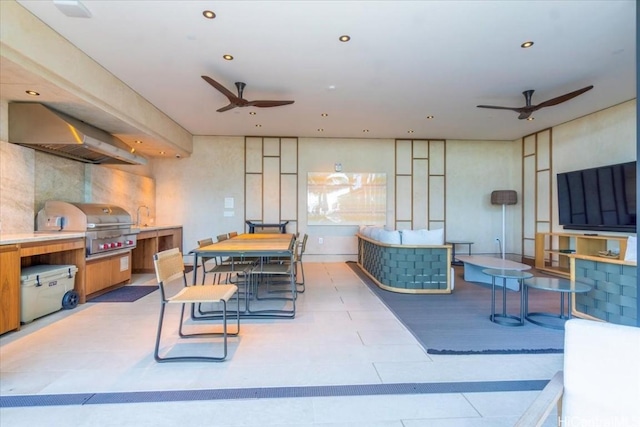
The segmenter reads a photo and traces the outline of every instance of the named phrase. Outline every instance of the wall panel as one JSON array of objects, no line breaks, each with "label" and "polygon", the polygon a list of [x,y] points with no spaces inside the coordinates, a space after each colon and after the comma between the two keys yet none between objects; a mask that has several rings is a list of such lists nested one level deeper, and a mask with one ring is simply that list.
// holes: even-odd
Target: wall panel
[{"label": "wall panel", "polygon": [[267,223],[279,223],[283,221],[291,221],[286,231],[295,232],[298,228],[297,220],[298,208],[298,138],[258,137],[245,137],[245,174],[246,199],[245,220]]}]

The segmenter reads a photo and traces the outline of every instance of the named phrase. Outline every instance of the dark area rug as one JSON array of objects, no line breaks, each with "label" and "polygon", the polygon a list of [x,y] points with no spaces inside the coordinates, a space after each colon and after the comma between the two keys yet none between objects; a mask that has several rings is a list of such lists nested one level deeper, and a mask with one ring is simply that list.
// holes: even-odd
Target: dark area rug
[{"label": "dark area rug", "polygon": [[98,303],[105,302],[111,303],[120,302],[133,302],[151,293],[158,289],[158,286],[124,286],[93,298],[88,302],[94,302]]},{"label": "dark area rug", "polygon": [[[361,270],[355,262],[347,262],[354,271],[395,315],[417,339],[429,354],[518,354],[563,353],[564,331],[551,329],[535,325],[526,321],[524,326],[515,327],[499,325],[490,321],[489,316],[491,308],[491,289],[488,285],[472,283],[464,281],[462,267],[455,267],[455,290],[450,294],[404,294],[387,291],[380,288]],[[530,311],[559,312],[560,300],[558,293],[538,291],[532,288],[529,293],[529,303]],[[519,293],[508,292],[508,313],[519,310]],[[498,290],[496,294],[498,312],[501,302],[501,294]]]}]

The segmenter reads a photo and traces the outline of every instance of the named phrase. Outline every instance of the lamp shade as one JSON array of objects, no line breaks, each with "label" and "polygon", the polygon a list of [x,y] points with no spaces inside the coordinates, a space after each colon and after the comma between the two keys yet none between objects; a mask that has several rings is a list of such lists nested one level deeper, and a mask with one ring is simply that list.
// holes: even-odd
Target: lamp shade
[{"label": "lamp shade", "polygon": [[512,190],[496,190],[491,193],[491,204],[498,205],[512,205],[517,204],[517,195],[516,191]]}]

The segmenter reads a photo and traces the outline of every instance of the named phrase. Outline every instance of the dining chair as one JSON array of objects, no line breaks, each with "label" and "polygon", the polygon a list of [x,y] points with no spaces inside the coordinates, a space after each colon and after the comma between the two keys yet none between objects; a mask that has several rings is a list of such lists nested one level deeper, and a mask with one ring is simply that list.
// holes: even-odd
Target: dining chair
[{"label": "dining chair", "polygon": [[231,238],[238,236],[238,232],[237,232],[233,231],[235,232],[230,232],[228,233],[228,237]]},{"label": "dining chair", "polygon": [[[237,322],[235,332],[229,332],[227,325],[227,308],[228,302],[236,293],[238,289],[236,285],[231,284],[217,285],[188,285],[186,278],[182,254],[178,247],[153,254],[153,260],[161,298],[161,305],[154,354],[154,358],[158,362],[193,361],[222,361],[226,359],[228,352],[228,336],[237,336],[240,331],[239,300],[236,315]],[[223,341],[223,347],[221,355],[207,356],[175,356],[167,357],[168,352],[162,357],[159,353],[164,321],[165,308],[169,304],[181,304],[181,311],[178,332],[180,338],[189,338],[209,336],[221,336]],[[185,333],[183,329],[185,308],[187,304],[192,304],[210,303],[220,306],[222,331],[193,333]],[[182,280],[182,285],[178,291],[169,292],[170,283]]]},{"label": "dining chair", "polygon": [[[305,232],[301,241],[296,244],[296,250],[294,260],[295,267],[296,269],[295,273],[296,277],[297,293],[304,293],[305,289],[305,280],[303,262],[302,260],[304,252],[306,251],[306,247],[308,236]],[[301,278],[301,281],[297,281],[297,268],[298,264]]]},{"label": "dining chair", "polygon": [[579,425],[586,426],[640,426],[640,332],[640,327],[627,326],[592,320],[574,318],[565,322],[564,367],[549,382],[514,426],[520,427],[539,426],[543,425],[555,406],[557,407],[557,426]]},{"label": "dining chair", "polygon": [[[212,284],[227,282],[232,282],[232,274],[236,274],[237,272],[234,268],[234,264],[228,260],[224,260],[220,257],[201,257],[202,265],[202,277],[201,284],[205,284],[207,274],[211,274],[213,278]],[[213,244],[212,238],[206,238],[198,241],[198,247],[201,248]],[[225,278],[224,282],[222,279],[223,275]]]},{"label": "dining chair", "polygon": [[[249,288],[248,293],[253,298],[247,298],[247,311],[251,314],[260,314],[271,315],[277,317],[287,317],[291,318],[295,317],[296,303],[296,291],[295,262],[296,240],[292,238],[291,242],[288,249],[288,257],[279,256],[277,261],[267,258],[263,258],[253,266],[250,273]],[[256,310],[251,308],[251,304],[252,300],[259,301],[286,301],[291,302],[291,306],[277,309],[272,308]],[[275,291],[270,288],[276,285],[284,285],[285,289],[279,289]],[[260,291],[261,287],[267,290],[261,296]],[[273,296],[280,293],[283,296]]]}]

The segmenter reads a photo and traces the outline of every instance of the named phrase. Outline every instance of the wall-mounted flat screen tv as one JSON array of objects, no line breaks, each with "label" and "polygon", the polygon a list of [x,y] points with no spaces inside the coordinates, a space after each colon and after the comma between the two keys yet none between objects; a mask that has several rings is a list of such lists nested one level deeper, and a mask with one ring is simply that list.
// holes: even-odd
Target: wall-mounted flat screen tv
[{"label": "wall-mounted flat screen tv", "polygon": [[557,174],[557,185],[559,222],[565,229],[610,231],[623,232],[636,232],[636,162],[623,163]]}]

